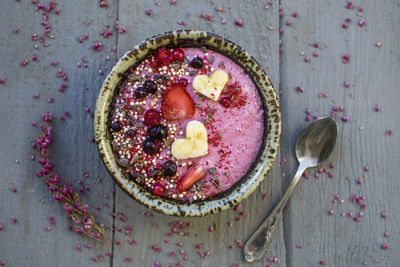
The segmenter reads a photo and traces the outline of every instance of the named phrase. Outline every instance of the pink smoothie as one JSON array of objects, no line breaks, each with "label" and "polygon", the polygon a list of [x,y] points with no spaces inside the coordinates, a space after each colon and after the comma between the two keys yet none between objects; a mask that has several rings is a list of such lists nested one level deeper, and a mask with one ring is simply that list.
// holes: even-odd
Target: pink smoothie
[{"label": "pink smoothie", "polygon": [[[131,173],[141,173],[141,178],[136,180],[152,192],[155,184],[161,184],[166,187],[164,197],[187,201],[203,200],[228,189],[238,181],[248,170],[255,158],[259,150],[264,130],[262,105],[256,88],[250,77],[243,69],[230,59],[220,54],[210,50],[204,51],[198,48],[185,48],[184,51],[189,63],[196,57],[204,58],[205,67],[200,71],[185,63],[181,65],[183,69],[180,73],[160,68],[151,64],[154,57],[145,61],[133,70],[133,74],[138,74],[143,78],[138,81],[125,81],[124,85],[125,89],[117,97],[112,121],[118,121],[124,126],[121,131],[112,131],[115,152],[119,159],[125,161],[122,167],[130,170]],[[168,121],[162,118],[160,123],[168,128],[169,142],[177,138],[185,138],[185,132],[186,124],[193,119],[203,122],[207,129],[209,146],[207,155],[198,158],[182,160],[176,160],[170,153],[170,143],[164,142],[159,153],[148,157],[142,150],[143,142],[148,134],[149,127],[141,125],[140,130],[126,121],[126,115],[121,114],[122,107],[125,106],[125,112],[136,118],[139,123],[143,123],[143,115],[131,107],[138,104],[145,109],[154,108],[160,111],[163,93],[167,88],[169,81],[164,84],[157,83],[159,92],[142,100],[135,99],[134,91],[149,79],[156,81],[154,74],[161,70],[170,75],[171,81],[180,78],[185,78],[189,81],[186,89],[196,104],[196,109],[194,117],[186,120]],[[207,74],[223,68],[229,76],[229,80],[222,93],[219,100],[232,88],[238,88],[240,92],[236,99],[241,99],[241,105],[228,107],[222,105],[220,101],[215,102],[196,93],[192,86],[193,79],[199,74]],[[197,182],[188,190],[184,192],[177,192],[176,185],[188,168],[194,165],[201,165],[208,170],[206,177]],[[171,160],[177,164],[177,173],[172,177],[154,177],[149,173],[149,169],[157,169],[167,160]],[[141,165],[137,166],[138,162],[129,165],[125,164],[136,155],[143,156]],[[135,137],[127,137],[126,132],[130,129],[135,129],[136,133]]]}]

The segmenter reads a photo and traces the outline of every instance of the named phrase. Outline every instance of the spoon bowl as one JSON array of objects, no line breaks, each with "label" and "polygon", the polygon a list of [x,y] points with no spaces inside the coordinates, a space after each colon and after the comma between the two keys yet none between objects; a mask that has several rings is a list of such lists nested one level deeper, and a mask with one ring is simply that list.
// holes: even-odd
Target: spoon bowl
[{"label": "spoon bowl", "polygon": [[290,185],[274,209],[247,241],[243,249],[246,261],[251,262],[262,259],[264,255],[268,252],[268,248],[271,241],[273,231],[278,222],[284,208],[288,200],[292,194],[303,173],[306,169],[318,166],[330,156],[336,143],[338,132],[338,127],[336,121],[328,117],[323,117],[312,122],[304,129],[297,139],[295,147],[295,153],[299,163],[298,169]]},{"label": "spoon bowl", "polygon": [[337,124],[332,118],[328,117],[323,117],[312,122],[304,129],[298,138],[296,142],[295,149],[296,156],[299,162],[304,162],[310,167],[314,167],[319,165],[329,157],[332,152],[337,140],[338,128]]}]

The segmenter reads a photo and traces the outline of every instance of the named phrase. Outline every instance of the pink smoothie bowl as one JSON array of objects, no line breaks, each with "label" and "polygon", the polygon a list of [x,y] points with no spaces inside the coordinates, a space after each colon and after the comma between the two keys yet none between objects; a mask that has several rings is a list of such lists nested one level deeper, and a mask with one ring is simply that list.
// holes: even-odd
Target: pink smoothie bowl
[{"label": "pink smoothie bowl", "polygon": [[[281,128],[281,118],[277,96],[268,76],[254,58],[245,50],[231,41],[209,32],[189,30],[177,30],[156,35],[141,42],[131,50],[122,56],[105,79],[100,90],[96,105],[94,126],[96,143],[102,160],[110,175],[123,191],[138,202],[151,209],[168,215],[183,216],[202,216],[218,212],[233,206],[250,195],[265,178],[275,159],[279,147]],[[116,157],[113,151],[111,141],[110,122],[116,96],[118,95],[119,89],[130,68],[136,66],[148,56],[161,47],[171,48],[182,47],[204,47],[226,56],[240,66],[251,78],[257,89],[263,110],[263,121],[264,127],[263,136],[258,153],[247,172],[230,188],[208,199],[196,201],[191,203],[158,197],[131,179],[117,163]]]}]

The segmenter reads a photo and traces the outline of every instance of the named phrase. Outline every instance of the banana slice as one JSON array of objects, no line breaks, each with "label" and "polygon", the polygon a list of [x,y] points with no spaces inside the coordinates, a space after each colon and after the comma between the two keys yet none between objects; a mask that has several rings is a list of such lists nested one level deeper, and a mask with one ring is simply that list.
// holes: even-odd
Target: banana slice
[{"label": "banana slice", "polygon": [[179,160],[183,159],[200,157],[208,154],[208,145],[207,132],[205,126],[201,122],[193,120],[189,122],[186,127],[186,139],[177,139],[172,143],[171,148],[171,152],[174,157]]},{"label": "banana slice", "polygon": [[223,70],[218,70],[213,72],[210,76],[204,75],[199,75],[195,77],[192,84],[195,91],[213,100],[214,101],[218,101],[218,99],[222,91],[222,90],[228,81],[228,77],[227,73]]}]

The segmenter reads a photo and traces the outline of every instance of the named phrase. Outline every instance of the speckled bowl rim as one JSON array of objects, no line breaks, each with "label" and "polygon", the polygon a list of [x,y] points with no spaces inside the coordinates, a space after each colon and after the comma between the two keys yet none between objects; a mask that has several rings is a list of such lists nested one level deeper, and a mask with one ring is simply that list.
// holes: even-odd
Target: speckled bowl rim
[{"label": "speckled bowl rim", "polygon": [[[218,35],[204,31],[186,30],[177,30],[156,35],[141,42],[130,51],[123,55],[104,80],[96,104],[94,125],[96,142],[103,162],[115,182],[131,197],[148,208],[165,214],[179,216],[201,216],[218,212],[234,205],[250,195],[263,180],[271,167],[276,156],[280,140],[281,126],[281,118],[278,99],[268,76],[254,58],[238,45]],[[169,46],[173,47],[180,46],[186,47],[203,46],[228,56],[245,69],[255,83],[259,93],[264,110],[264,137],[257,157],[248,171],[230,190],[224,192],[219,198],[191,203],[184,203],[158,197],[129,179],[125,177],[121,169],[117,164],[112,150],[108,125],[109,114],[112,110],[112,105],[115,93],[129,68],[141,62],[147,54],[162,46]]]}]

